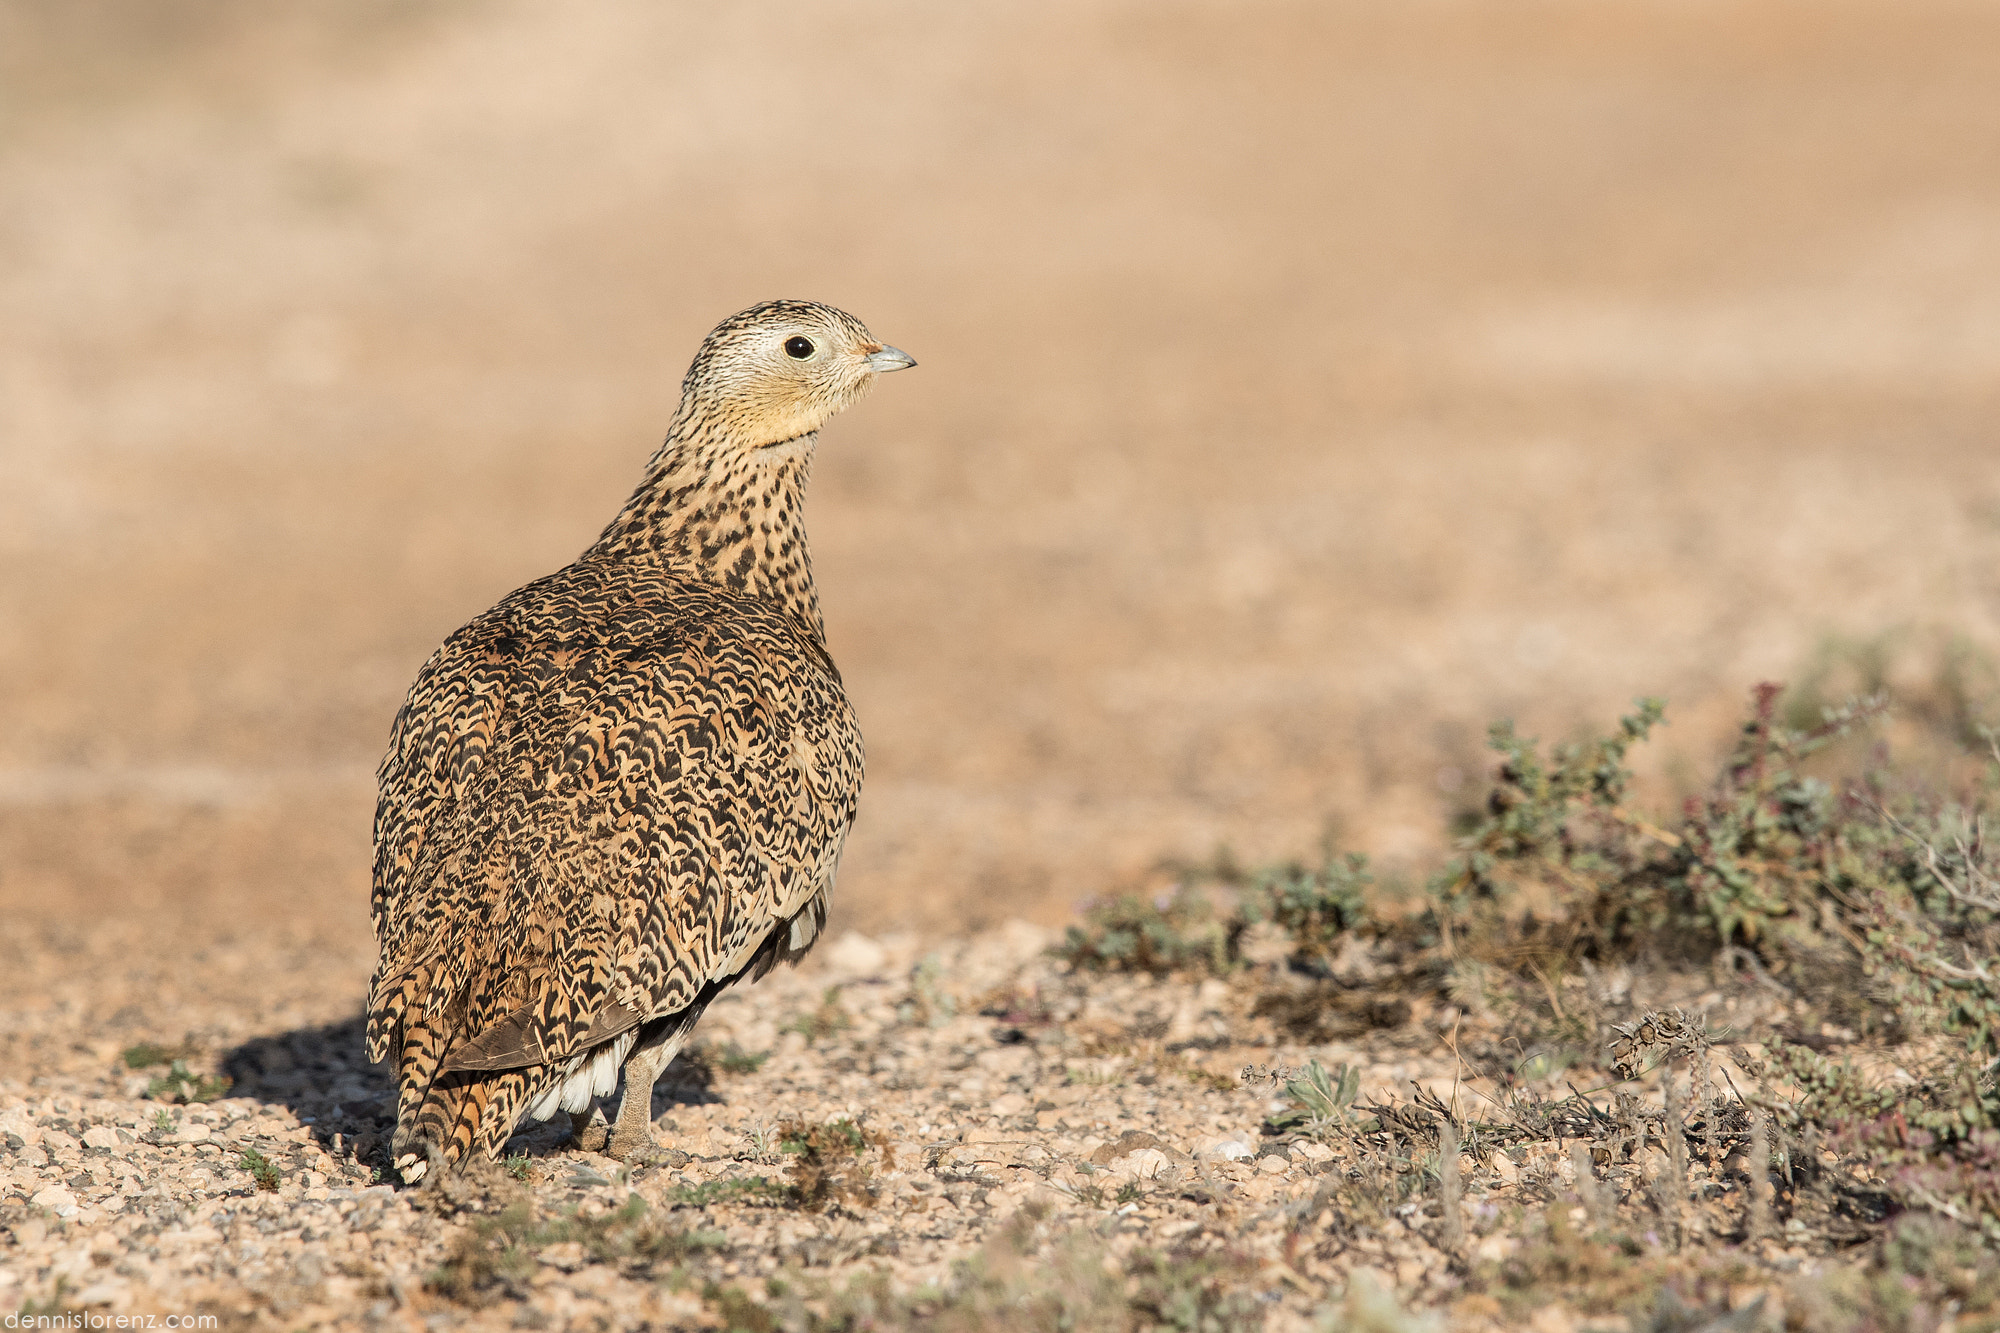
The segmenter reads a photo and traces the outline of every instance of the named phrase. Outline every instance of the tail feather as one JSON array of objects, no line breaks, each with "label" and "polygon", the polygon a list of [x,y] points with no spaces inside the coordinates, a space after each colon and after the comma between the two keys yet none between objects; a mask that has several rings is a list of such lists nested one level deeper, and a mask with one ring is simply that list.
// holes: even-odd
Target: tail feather
[{"label": "tail feather", "polygon": [[397,976],[378,975],[369,997],[366,1042],[368,1060],[378,1063],[397,1055],[399,1066],[404,1043],[397,1031],[415,1011],[421,1011],[433,983],[432,967],[421,965]]},{"label": "tail feather", "polygon": [[477,1153],[496,1157],[523,1116],[546,1120],[557,1110],[585,1111],[595,1098],[612,1094],[637,1040],[672,1041],[678,1048],[715,995],[744,976],[761,977],[779,962],[797,963],[824,928],[828,906],[823,892],[816,894],[761,942],[749,958],[728,975],[712,980],[681,1011],[637,1025],[637,1012],[618,1004],[607,1005],[582,1035],[585,1042],[609,1029],[618,1035],[552,1061],[495,1069],[496,1062],[524,1057],[547,1049],[520,1010],[491,1026],[493,1051],[462,1039],[467,1017],[463,993],[450,990],[452,978],[427,965],[392,980],[379,980],[370,1005],[369,1047],[372,1059],[394,1055],[399,1087],[397,1126],[392,1148],[394,1164],[408,1184],[455,1166]]},{"label": "tail feather", "polygon": [[504,1144],[527,1099],[540,1094],[550,1071],[546,1065],[504,1070],[443,1070],[453,1034],[447,1024],[436,1021],[418,1005],[410,1005],[400,1017],[396,1055],[399,1090],[396,1132],[392,1141],[393,1164],[408,1184],[418,1182],[433,1168],[451,1168],[476,1153],[494,1156]]},{"label": "tail feather", "polygon": [[442,1075],[429,1085],[413,1115],[400,1118],[393,1146],[396,1167],[408,1184],[421,1180],[431,1166],[451,1168],[476,1155],[496,1156],[507,1140],[526,1100],[540,1091],[536,1081],[545,1075],[545,1069],[516,1070],[497,1072],[465,1071]]}]

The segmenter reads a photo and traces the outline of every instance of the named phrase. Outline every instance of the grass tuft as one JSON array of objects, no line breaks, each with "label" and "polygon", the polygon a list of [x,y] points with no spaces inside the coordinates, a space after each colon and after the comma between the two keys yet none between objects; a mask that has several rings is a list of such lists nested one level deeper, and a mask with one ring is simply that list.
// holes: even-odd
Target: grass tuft
[{"label": "grass tuft", "polygon": [[280,1187],[282,1176],[281,1170],[256,1148],[246,1148],[240,1154],[239,1163],[252,1177],[258,1190],[262,1192],[275,1192]]},{"label": "grass tuft", "polygon": [[169,1047],[153,1042],[141,1042],[125,1049],[120,1055],[126,1067],[134,1070],[167,1065],[194,1058],[201,1052],[191,1041],[185,1041],[178,1046]]},{"label": "grass tuft", "polygon": [[721,1047],[708,1049],[704,1054],[712,1067],[728,1074],[748,1074],[757,1072],[771,1057],[772,1051],[748,1052],[732,1039]]},{"label": "grass tuft", "polygon": [[893,1165],[893,1155],[886,1135],[866,1130],[848,1118],[837,1118],[818,1125],[795,1119],[783,1122],[778,1129],[779,1151],[791,1158],[786,1168],[794,1204],[814,1213],[834,1206],[869,1207],[877,1197],[870,1181],[873,1172],[863,1159],[870,1148],[879,1152],[884,1169]]},{"label": "grass tuft", "polygon": [[232,1080],[226,1076],[200,1074],[189,1069],[183,1060],[174,1060],[166,1075],[156,1077],[149,1081],[146,1094],[150,1098],[181,1104],[209,1102],[226,1095],[232,1086]]},{"label": "grass tuft", "polygon": [[832,986],[825,990],[818,1005],[813,1010],[799,1015],[789,1022],[783,1030],[799,1032],[809,1046],[853,1027],[853,1019],[840,1001],[840,986]]},{"label": "grass tuft", "polygon": [[782,1206],[790,1200],[790,1194],[786,1187],[763,1176],[720,1179],[699,1184],[677,1186],[668,1194],[669,1201],[675,1205],[699,1208],[728,1204],[741,1204],[755,1206]]}]

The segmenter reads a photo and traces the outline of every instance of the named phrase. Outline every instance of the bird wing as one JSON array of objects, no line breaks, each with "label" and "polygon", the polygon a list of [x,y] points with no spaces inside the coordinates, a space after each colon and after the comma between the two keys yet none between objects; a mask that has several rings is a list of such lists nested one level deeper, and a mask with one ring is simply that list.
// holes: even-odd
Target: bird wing
[{"label": "bird wing", "polygon": [[825,895],[856,807],[862,767],[858,731],[836,674],[818,644],[782,615],[705,588],[683,588],[678,616],[647,616],[624,604],[617,615],[537,614],[537,598],[516,596],[453,637],[421,673],[397,722],[381,775],[373,910],[383,954],[370,1007],[370,1054],[381,1060],[420,1015],[442,1072],[542,1064],[589,1048],[644,1020],[688,1008],[708,987],[757,963],[779,931]]}]

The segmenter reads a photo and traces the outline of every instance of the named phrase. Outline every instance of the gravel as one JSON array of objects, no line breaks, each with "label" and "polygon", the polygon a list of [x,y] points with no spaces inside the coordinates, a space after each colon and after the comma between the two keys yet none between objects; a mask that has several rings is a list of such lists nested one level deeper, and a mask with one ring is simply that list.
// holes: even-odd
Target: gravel
[{"label": "gravel", "polygon": [[[480,1182],[429,1193],[377,1182],[393,1109],[386,1073],[362,1062],[357,1019],[262,1032],[187,1056],[188,1069],[234,1076],[228,1096],[174,1106],[145,1095],[160,1070],[125,1068],[121,1035],[57,1006],[38,1015],[30,1066],[1,1082],[0,1307],[217,1315],[300,1328],[419,1314],[436,1326],[695,1320],[701,1281],[756,1289],[783,1273],[842,1283],[863,1272],[885,1274],[899,1291],[939,1282],[1024,1215],[1047,1235],[1082,1227],[1119,1253],[1138,1245],[1219,1245],[1269,1262],[1268,1303],[1303,1314],[1334,1274],[1308,1279],[1281,1262],[1288,1208],[1311,1196],[1332,1152],[1316,1142],[1273,1148],[1261,1130],[1274,1086],[1242,1080],[1242,1067],[1299,1065],[1308,1055],[1366,1061],[1377,1081],[1451,1077],[1428,1032],[1379,1033],[1370,1048],[1294,1048],[1275,1040],[1228,985],[1066,975],[1045,957],[1046,933],[1017,923],[940,949],[846,935],[810,966],[725,996],[703,1022],[703,1060],[676,1066],[655,1094],[657,1160],[628,1166],[573,1149],[561,1119],[516,1136],[514,1171],[474,1173]],[[636,1195],[663,1227],[704,1237],[700,1250],[673,1275],[592,1260],[574,1240],[541,1247],[531,1275],[490,1302],[441,1296],[438,1275],[490,1218],[527,1197],[539,1216],[609,1217]],[[788,1180],[781,1127],[849,1118],[872,1140],[849,1166],[860,1192],[816,1211],[772,1198],[692,1204],[689,1196],[719,1182]],[[259,1188],[251,1153],[275,1168],[274,1189]]]}]

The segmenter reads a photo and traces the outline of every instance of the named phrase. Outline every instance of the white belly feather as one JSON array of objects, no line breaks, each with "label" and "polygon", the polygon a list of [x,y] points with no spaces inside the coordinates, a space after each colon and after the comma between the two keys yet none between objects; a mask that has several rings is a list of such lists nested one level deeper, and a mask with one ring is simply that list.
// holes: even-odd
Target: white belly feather
[{"label": "white belly feather", "polygon": [[562,1065],[557,1083],[530,1105],[525,1113],[528,1118],[539,1121],[548,1120],[558,1109],[573,1113],[584,1111],[596,1097],[609,1095],[616,1087],[622,1066],[638,1035],[634,1028],[607,1043],[570,1058]]}]

